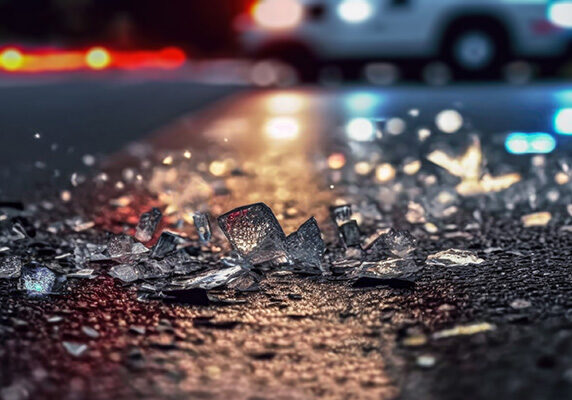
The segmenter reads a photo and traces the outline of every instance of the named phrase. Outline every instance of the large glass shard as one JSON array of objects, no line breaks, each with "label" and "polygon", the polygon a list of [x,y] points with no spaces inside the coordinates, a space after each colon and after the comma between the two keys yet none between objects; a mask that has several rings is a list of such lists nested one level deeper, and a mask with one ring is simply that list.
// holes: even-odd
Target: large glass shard
[{"label": "large glass shard", "polygon": [[381,257],[387,255],[403,258],[407,257],[410,253],[414,251],[416,246],[416,239],[407,231],[399,231],[391,228],[388,232],[379,236],[366,250],[370,258],[375,257]]},{"label": "large glass shard", "polygon": [[176,250],[178,244],[183,242],[183,238],[178,235],[168,232],[163,232],[159,238],[157,242],[153,248],[150,256],[153,258],[161,258],[172,252]]},{"label": "large glass shard", "polygon": [[22,267],[19,284],[19,288],[26,291],[31,294],[46,294],[52,292],[56,283],[57,275],[44,265],[36,262],[30,262]]},{"label": "large glass shard", "polygon": [[354,220],[350,220],[349,222],[345,223],[338,228],[342,239],[346,247],[360,246],[361,234],[357,222]]},{"label": "large glass shard", "polygon": [[8,279],[17,278],[20,276],[22,264],[20,257],[16,256],[9,256],[0,258],[0,279]]},{"label": "large glass shard", "polygon": [[352,213],[351,205],[342,205],[340,206],[334,206],[330,207],[330,213],[333,220],[338,227],[350,221]]},{"label": "large glass shard", "polygon": [[286,237],[281,227],[271,209],[263,203],[257,203],[235,209],[219,217],[218,220],[219,225],[234,249],[242,256],[254,265],[269,263],[283,262],[287,261]]},{"label": "large glass shard", "polygon": [[142,242],[147,242],[151,240],[156,231],[157,227],[161,221],[162,215],[161,210],[154,208],[150,211],[142,214],[139,222],[136,228],[135,237],[138,240]]},{"label": "large glass shard", "polygon": [[295,263],[305,266],[313,267],[322,270],[322,260],[325,250],[325,245],[321,236],[321,232],[316,220],[313,216],[303,224],[298,230],[287,237],[286,241],[290,259]]},{"label": "large glass shard", "polygon": [[198,233],[200,241],[203,243],[208,243],[212,236],[210,223],[209,218],[207,213],[202,213],[198,212],[193,215],[193,221]]},{"label": "large glass shard", "polygon": [[429,255],[426,262],[430,265],[441,266],[460,266],[474,264],[480,264],[484,262],[484,260],[480,258],[473,253],[469,251],[465,250],[454,249],[450,249],[435,254]]}]

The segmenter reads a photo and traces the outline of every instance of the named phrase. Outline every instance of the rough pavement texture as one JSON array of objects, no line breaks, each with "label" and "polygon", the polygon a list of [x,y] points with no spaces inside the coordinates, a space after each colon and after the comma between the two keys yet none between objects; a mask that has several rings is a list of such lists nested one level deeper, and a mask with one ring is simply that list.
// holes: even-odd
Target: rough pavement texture
[{"label": "rough pavement texture", "polygon": [[[552,228],[523,229],[518,222],[490,216],[465,246],[486,260],[482,265],[424,268],[414,289],[399,289],[380,287],[355,289],[344,283],[319,282],[317,278],[297,278],[291,275],[270,277],[259,294],[214,293],[221,301],[206,307],[168,305],[158,302],[143,303],[136,300],[136,294],[107,277],[75,281],[69,294],[36,300],[9,293],[9,284],[2,282],[1,310],[1,382],[5,399],[84,398],[247,398],[341,398],[470,399],[495,398],[534,399],[564,399],[572,393],[572,324],[569,261],[572,236]],[[487,321],[497,329],[473,335],[429,340],[424,344],[412,347],[407,338],[427,336],[442,329]],[[418,257],[449,247],[461,247],[458,239],[422,240]],[[88,344],[87,352],[76,358],[62,347],[63,341]],[[435,358],[435,366],[420,367],[417,359]],[[100,335],[96,338],[88,337],[81,327],[93,327]],[[482,250],[493,247],[505,249],[487,254]]]}]

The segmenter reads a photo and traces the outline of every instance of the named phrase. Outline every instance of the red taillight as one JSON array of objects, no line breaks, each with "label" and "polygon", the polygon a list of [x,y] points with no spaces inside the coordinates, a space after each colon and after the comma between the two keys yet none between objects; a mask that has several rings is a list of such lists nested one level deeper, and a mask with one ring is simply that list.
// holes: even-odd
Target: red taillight
[{"label": "red taillight", "polygon": [[187,57],[181,49],[175,47],[171,47],[156,51],[115,51],[100,47],[94,47],[84,51],[75,51],[43,48],[32,51],[26,51],[11,47],[0,50],[0,69],[9,72],[23,72],[27,73],[42,72],[52,72],[90,69],[95,70],[102,70],[111,68],[132,70],[149,68],[154,69],[175,69],[181,67],[186,61]]}]

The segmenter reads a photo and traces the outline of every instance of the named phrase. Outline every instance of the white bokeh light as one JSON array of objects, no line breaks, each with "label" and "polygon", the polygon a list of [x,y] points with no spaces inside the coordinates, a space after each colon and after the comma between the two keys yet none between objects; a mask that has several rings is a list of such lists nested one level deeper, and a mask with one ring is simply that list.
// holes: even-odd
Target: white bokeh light
[{"label": "white bokeh light", "polygon": [[355,118],[350,120],[346,126],[346,133],[349,139],[356,141],[366,142],[374,140],[376,135],[376,128],[373,122],[368,119],[364,118]]},{"label": "white bokeh light", "polygon": [[436,125],[442,132],[450,134],[457,132],[463,125],[464,121],[462,115],[458,111],[454,110],[444,110],[439,113],[436,117]]},{"label": "white bokeh light", "polygon": [[372,16],[373,12],[372,6],[370,2],[366,0],[345,0],[340,3],[337,11],[340,18],[349,23],[359,23],[363,22],[367,20]]}]

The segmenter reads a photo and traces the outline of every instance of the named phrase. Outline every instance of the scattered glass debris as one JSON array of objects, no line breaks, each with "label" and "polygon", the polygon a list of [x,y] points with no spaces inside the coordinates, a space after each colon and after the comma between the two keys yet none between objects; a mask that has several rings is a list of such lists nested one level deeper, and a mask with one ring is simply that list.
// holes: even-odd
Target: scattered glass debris
[{"label": "scattered glass debris", "polygon": [[433,367],[436,363],[436,360],[434,356],[426,355],[422,355],[418,357],[417,358],[416,363],[419,367],[424,368],[429,368]]},{"label": "scattered glass debris", "polygon": [[434,254],[429,255],[427,259],[427,264],[431,265],[440,266],[460,266],[474,264],[480,264],[484,262],[484,260],[480,258],[473,253],[469,251],[465,250],[454,249],[451,249]]},{"label": "scattered glass debris", "polygon": [[20,276],[22,264],[20,257],[16,256],[8,256],[0,258],[0,279],[8,279],[17,278]]},{"label": "scattered glass debris", "polygon": [[514,299],[510,304],[511,308],[516,309],[525,309],[530,307],[531,306],[531,302],[527,300],[521,299]]},{"label": "scattered glass debris", "polygon": [[552,214],[549,212],[538,212],[523,216],[521,219],[522,222],[525,227],[539,227],[546,226],[550,222],[552,218]]},{"label": "scattered glass debris", "polygon": [[193,215],[193,221],[198,233],[200,241],[203,243],[207,243],[210,242],[212,236],[210,223],[209,218],[207,213],[202,213],[198,212]]},{"label": "scattered glass debris", "polygon": [[55,286],[57,277],[55,273],[42,264],[35,262],[30,262],[22,267],[20,279],[20,288],[31,294],[46,294],[51,293]]},{"label": "scattered glass debris", "polygon": [[178,284],[183,289],[199,288],[208,290],[224,286],[227,282],[246,272],[241,266],[235,266],[229,268],[207,271],[196,276],[183,281],[179,281]]},{"label": "scattered glass debris", "polygon": [[108,242],[107,246],[107,250],[109,255],[112,259],[119,259],[127,257],[131,255],[134,244],[133,238],[127,235],[123,234],[121,235],[112,235]]},{"label": "scattered glass debris", "polygon": [[150,211],[142,214],[140,218],[139,222],[136,228],[135,238],[141,242],[147,242],[151,240],[161,220],[162,216],[161,212],[158,208],[154,208]]},{"label": "scattered glass debris", "polygon": [[112,267],[109,272],[109,275],[122,281],[128,283],[135,282],[141,278],[139,271],[135,265],[122,264]]},{"label": "scattered glass debris", "polygon": [[91,327],[87,326],[83,326],[81,329],[84,334],[91,338],[95,339],[99,338],[100,335],[98,331]]},{"label": "scattered glass debris", "polygon": [[89,347],[85,344],[73,342],[66,342],[65,340],[62,344],[66,351],[71,355],[75,357],[79,357],[85,353]]},{"label": "scattered glass debris", "polygon": [[77,270],[77,271],[66,274],[67,278],[84,279],[92,279],[96,277],[95,270],[91,268],[87,268],[85,269]]},{"label": "scattered glass debris", "polygon": [[427,344],[428,340],[426,336],[422,334],[416,334],[418,335],[413,335],[409,336],[404,339],[403,338],[402,344],[407,347],[418,347],[423,346]]},{"label": "scattered glass debris", "polygon": [[461,336],[472,335],[483,332],[491,331],[497,328],[493,325],[485,322],[486,323],[482,323],[467,325],[457,326],[451,329],[444,330],[433,333],[432,338],[435,339],[450,338],[448,337]]}]

